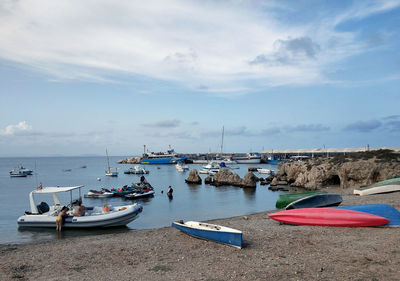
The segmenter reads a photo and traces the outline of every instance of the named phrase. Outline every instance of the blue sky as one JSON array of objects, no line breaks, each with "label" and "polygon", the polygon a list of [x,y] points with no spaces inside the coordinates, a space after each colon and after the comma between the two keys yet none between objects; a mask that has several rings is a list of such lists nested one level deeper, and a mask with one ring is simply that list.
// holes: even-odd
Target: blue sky
[{"label": "blue sky", "polygon": [[19,1],[3,0],[0,5],[0,156],[34,156],[104,154],[107,147],[111,155],[139,155],[145,143],[151,151],[165,151],[170,144],[179,152],[204,152],[220,150],[222,126],[225,128],[224,152],[243,152],[273,149],[339,147],[362,147],[368,144],[372,147],[399,146],[400,128],[400,1],[176,1],[131,1],[23,0]]}]

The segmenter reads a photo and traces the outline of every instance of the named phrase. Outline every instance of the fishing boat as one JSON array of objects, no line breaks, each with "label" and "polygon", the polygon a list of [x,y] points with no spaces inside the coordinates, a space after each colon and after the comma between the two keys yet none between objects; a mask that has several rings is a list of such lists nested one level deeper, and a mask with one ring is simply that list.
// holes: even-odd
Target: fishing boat
[{"label": "fishing boat", "polygon": [[33,174],[33,170],[29,169],[26,168],[21,165],[19,168],[19,172],[20,171],[27,175],[31,175]]},{"label": "fishing boat", "polygon": [[137,166],[131,167],[127,170],[123,172],[125,173],[123,174],[149,174],[149,171],[147,170],[143,167],[139,165],[135,165]]},{"label": "fishing boat", "polygon": [[186,160],[188,158],[186,157],[179,157],[171,147],[172,146],[168,147],[171,148],[165,152],[157,152],[159,153],[151,152],[146,152],[146,146],[144,146],[144,152],[142,156],[142,158],[140,162],[142,164],[175,164],[180,161],[182,162]]},{"label": "fishing boat", "polygon": [[242,231],[218,225],[200,222],[192,221],[183,222],[182,220],[180,221],[175,221],[171,225],[185,233],[198,238],[217,242],[232,246],[239,248],[242,248]]},{"label": "fishing boat", "polygon": [[362,195],[360,196],[366,195],[382,193],[398,191],[400,187],[400,178],[393,178],[386,180],[377,182],[373,184],[369,185],[365,185],[354,189],[353,193],[355,194]]},{"label": "fishing boat", "polygon": [[[19,227],[56,227],[56,219],[63,206],[62,206],[58,197],[60,193],[70,192],[71,201],[68,205],[67,216],[63,225],[63,228],[90,228],[124,226],[134,220],[142,210],[142,206],[137,204],[118,206],[107,206],[107,208],[100,207],[86,207],[86,210],[83,216],[78,216],[74,215],[74,211],[72,197],[72,190],[79,190],[79,196],[81,192],[82,185],[79,186],[63,187],[44,187],[40,189],[33,190],[29,195],[30,205],[31,210],[18,218],[17,222]],[[38,195],[52,195],[55,204],[50,206],[45,202],[41,202],[37,206],[33,197]]]},{"label": "fishing boat", "polygon": [[361,196],[377,194],[384,193],[388,193],[393,192],[400,191],[400,181],[390,181],[392,182],[388,182],[379,184],[375,184],[358,188],[354,189],[353,193]]},{"label": "fishing boat", "polygon": [[247,153],[246,156],[239,156],[235,157],[234,155],[233,160],[235,161],[239,164],[259,164],[261,161],[261,154],[259,153],[253,152],[249,152],[251,153]]},{"label": "fishing boat", "polygon": [[337,194],[325,193],[327,194],[317,194],[301,198],[288,204],[285,209],[288,210],[292,209],[309,208],[317,208],[326,207],[337,206],[341,203],[343,199],[342,199],[341,195]]},{"label": "fishing boat", "polygon": [[105,173],[106,176],[114,177],[118,176],[117,168],[110,167],[109,158],[107,149],[106,148],[107,164],[107,165]]},{"label": "fishing boat", "polygon": [[306,208],[302,209],[295,209],[282,211],[275,213],[268,214],[269,217],[277,221],[284,223],[296,225],[332,226],[339,227],[357,227],[376,226],[380,226],[388,224],[389,220],[383,217],[367,213],[357,211],[334,208]]},{"label": "fishing boat", "polygon": [[14,169],[9,172],[10,177],[27,177],[27,174],[17,169]]},{"label": "fishing boat", "polygon": [[388,227],[400,227],[400,213],[397,209],[390,205],[384,204],[366,204],[364,205],[358,205],[344,206],[338,207],[336,208],[341,209],[352,210],[367,213],[383,217],[391,221],[387,224],[383,226]]},{"label": "fishing boat", "polygon": [[86,194],[83,196],[86,198],[106,198],[113,197],[114,195],[110,190],[103,188],[100,190],[91,190]]},{"label": "fishing boat", "polygon": [[285,208],[288,204],[301,198],[307,197],[313,195],[320,194],[324,194],[327,192],[319,191],[317,192],[313,192],[297,193],[281,194],[278,199],[276,203],[276,208],[278,209]]}]

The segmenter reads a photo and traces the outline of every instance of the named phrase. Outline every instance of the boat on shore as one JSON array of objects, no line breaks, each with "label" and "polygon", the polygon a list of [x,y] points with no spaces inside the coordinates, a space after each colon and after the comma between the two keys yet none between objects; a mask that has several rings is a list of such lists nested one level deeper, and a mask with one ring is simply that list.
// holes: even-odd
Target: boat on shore
[{"label": "boat on shore", "polygon": [[363,205],[355,205],[336,207],[339,209],[344,209],[357,211],[371,214],[383,217],[391,221],[387,224],[383,226],[388,227],[400,227],[400,213],[397,209],[390,205],[386,204],[367,204]]},{"label": "boat on shore", "polygon": [[146,152],[146,146],[144,146],[144,152],[141,159],[140,164],[175,164],[178,162],[183,162],[188,158],[186,157],[179,157],[171,147],[170,148],[167,152]]},{"label": "boat on shore", "polygon": [[374,184],[372,185],[354,189],[353,193],[361,196],[377,194],[383,193],[387,193],[400,191],[400,181],[390,181],[392,182],[388,182],[379,184]]},{"label": "boat on shore", "polygon": [[[86,207],[86,210],[83,216],[78,216],[74,215],[74,204],[72,200],[67,206],[68,210],[64,221],[63,228],[102,228],[120,226],[126,225],[135,219],[142,210],[142,206],[136,203],[131,205],[115,206],[107,205],[107,208],[100,207]],[[83,185],[79,186],[63,187],[46,187],[34,190],[29,194],[30,206],[31,210],[18,218],[17,222],[19,227],[39,227],[43,228],[56,226],[56,219],[59,213],[63,208],[58,197],[58,193],[70,192],[72,197],[72,190],[79,190],[79,195]],[[33,197],[37,195],[46,195],[52,195],[55,204],[50,206],[45,202],[41,202],[37,206]]]},{"label": "boat on shore", "polygon": [[292,209],[309,208],[316,208],[329,207],[336,206],[340,205],[343,200],[341,196],[342,195],[336,194],[327,193],[325,194],[317,194],[301,198],[288,204],[285,209],[288,210]]},{"label": "boat on shore", "polygon": [[379,226],[388,224],[390,221],[383,217],[367,213],[357,211],[334,208],[304,208],[302,209],[294,209],[268,214],[269,217],[277,221],[284,223],[296,225],[330,226],[339,227],[356,227]]},{"label": "boat on shore", "polygon": [[278,199],[276,203],[276,208],[279,209],[285,208],[290,203],[300,199],[306,197],[318,194],[326,194],[326,192],[322,191],[319,191],[315,192],[311,192],[295,193],[281,194]]},{"label": "boat on shore", "polygon": [[176,221],[172,223],[174,227],[189,235],[202,239],[213,241],[224,244],[232,246],[239,248],[242,248],[242,231],[218,225],[200,222],[194,221],[189,221],[185,222],[181,221]]},{"label": "boat on shore", "polygon": [[249,152],[251,153],[247,153],[246,156],[241,157],[237,156],[238,157],[233,156],[232,160],[239,164],[257,164],[261,163],[261,154],[259,153],[253,152]]}]

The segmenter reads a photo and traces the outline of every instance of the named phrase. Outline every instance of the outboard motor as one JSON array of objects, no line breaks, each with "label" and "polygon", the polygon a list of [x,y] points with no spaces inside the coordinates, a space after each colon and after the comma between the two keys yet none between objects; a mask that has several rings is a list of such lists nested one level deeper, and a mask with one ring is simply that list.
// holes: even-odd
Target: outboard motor
[{"label": "outboard motor", "polygon": [[41,202],[38,206],[37,204],[38,213],[41,214],[48,212],[50,210],[49,205],[45,202]]}]

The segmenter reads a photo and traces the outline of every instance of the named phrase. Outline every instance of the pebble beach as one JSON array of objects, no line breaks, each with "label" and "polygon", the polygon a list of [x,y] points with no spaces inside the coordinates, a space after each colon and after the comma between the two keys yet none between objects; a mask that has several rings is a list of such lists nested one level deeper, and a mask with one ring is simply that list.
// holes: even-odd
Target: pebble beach
[{"label": "pebble beach", "polygon": [[[9,244],[0,246],[0,280],[206,280],[210,281],[227,280],[398,280],[400,275],[400,228],[374,227],[359,227],[355,228],[339,227],[296,226],[280,224],[267,216],[268,211],[249,215],[209,221],[209,222],[243,230],[244,248],[240,249],[191,237],[172,227],[149,229],[87,237],[76,237],[33,244]],[[389,204],[400,210],[400,192],[360,197],[351,194],[351,189],[333,189],[328,191],[339,193],[343,196],[343,205],[382,203]]]}]

